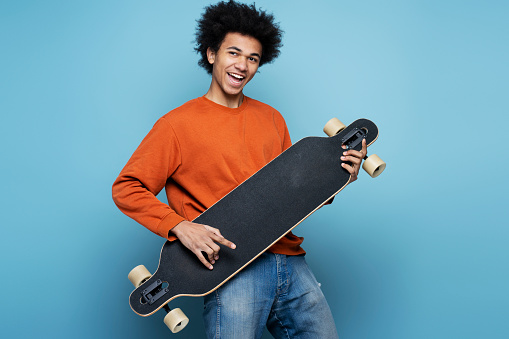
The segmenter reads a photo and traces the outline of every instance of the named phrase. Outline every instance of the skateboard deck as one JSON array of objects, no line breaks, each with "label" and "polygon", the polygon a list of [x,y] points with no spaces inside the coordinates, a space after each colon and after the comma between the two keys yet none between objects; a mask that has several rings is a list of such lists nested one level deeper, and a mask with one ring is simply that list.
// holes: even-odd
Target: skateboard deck
[{"label": "skateboard deck", "polygon": [[177,297],[186,296],[203,296],[212,292],[230,279],[343,189],[350,179],[350,175],[341,165],[342,145],[346,144],[350,149],[361,150],[362,146],[361,142],[364,137],[369,147],[378,137],[378,129],[374,123],[360,118],[333,137],[307,137],[297,142],[196,218],[194,222],[211,226],[219,229],[224,237],[237,245],[235,251],[221,245],[220,259],[215,263],[213,271],[208,269],[178,240],[173,242],[166,241],[161,251],[158,269],[150,278],[130,294],[130,305],[134,312],[142,316],[149,316]]}]

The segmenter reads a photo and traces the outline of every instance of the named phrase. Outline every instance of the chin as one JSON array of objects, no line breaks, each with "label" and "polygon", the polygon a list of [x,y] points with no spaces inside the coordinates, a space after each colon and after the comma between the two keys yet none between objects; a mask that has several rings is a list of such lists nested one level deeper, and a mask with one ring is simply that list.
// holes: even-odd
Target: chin
[{"label": "chin", "polygon": [[229,89],[225,91],[226,94],[230,95],[234,96],[232,95],[237,95],[241,93],[242,93],[243,87],[242,88],[236,89]]}]

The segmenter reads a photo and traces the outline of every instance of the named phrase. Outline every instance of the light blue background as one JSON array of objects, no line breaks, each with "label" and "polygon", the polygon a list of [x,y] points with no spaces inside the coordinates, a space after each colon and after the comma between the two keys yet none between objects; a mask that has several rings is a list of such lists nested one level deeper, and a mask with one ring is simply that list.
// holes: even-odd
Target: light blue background
[{"label": "light blue background", "polygon": [[[294,142],[308,135],[322,135],[321,128],[333,115],[348,123],[362,116],[374,120],[380,128],[380,137],[371,149],[389,163],[386,172],[374,180],[364,173],[329,206],[320,210],[294,231],[304,237],[309,261],[328,299],[342,338],[509,338],[509,302],[507,181],[508,77],[509,6],[507,1],[281,1],[257,0],[256,4],[274,13],[286,32],[282,54],[273,65],[264,66],[244,92],[283,112]],[[34,338],[140,338],[144,333],[153,337],[172,336],[162,322],[162,312],[145,319],[134,314],[127,303],[132,287],[126,277],[130,269],[141,262],[154,272],[163,240],[120,213],[111,200],[111,183],[157,118],[188,100],[206,93],[210,79],[197,65],[193,45],[195,23],[207,1],[1,1],[0,11],[1,211],[2,234],[0,247],[2,264],[0,326],[5,337]],[[180,298],[169,304],[183,309],[191,319],[190,326],[173,338],[202,338],[201,298]]]}]

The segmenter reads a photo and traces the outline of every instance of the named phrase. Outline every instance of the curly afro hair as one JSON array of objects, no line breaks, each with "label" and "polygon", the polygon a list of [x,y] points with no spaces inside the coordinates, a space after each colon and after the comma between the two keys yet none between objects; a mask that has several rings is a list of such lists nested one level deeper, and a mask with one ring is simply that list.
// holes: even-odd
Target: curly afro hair
[{"label": "curly afro hair", "polygon": [[254,4],[252,5],[242,4],[231,0],[228,2],[223,1],[216,4],[205,7],[205,11],[200,20],[197,20],[196,43],[195,51],[200,54],[201,57],[198,63],[201,67],[205,68],[209,74],[212,74],[213,65],[208,62],[207,55],[207,50],[209,47],[217,52],[227,33],[233,32],[238,33],[256,38],[262,44],[262,56],[260,62],[260,66],[266,63],[271,63],[279,56],[282,45],[282,38],[283,32],[280,28],[278,23],[274,23],[274,16],[261,10],[257,10]]}]

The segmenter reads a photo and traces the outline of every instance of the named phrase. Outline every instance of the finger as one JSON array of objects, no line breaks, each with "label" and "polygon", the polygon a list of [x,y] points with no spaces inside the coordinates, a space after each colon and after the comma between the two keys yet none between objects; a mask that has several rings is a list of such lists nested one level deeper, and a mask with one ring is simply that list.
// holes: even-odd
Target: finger
[{"label": "finger", "polygon": [[217,237],[213,239],[215,241],[219,243],[232,249],[235,249],[236,247],[236,245],[232,242],[221,236],[222,237]]},{"label": "finger", "polygon": [[220,247],[215,243],[213,242],[209,244],[208,245],[212,251],[209,255],[209,262],[210,260],[213,265],[215,263],[213,262],[219,259],[219,258],[218,254],[220,250]]},{"label": "finger", "polygon": [[367,154],[367,142],[365,138],[364,138],[362,142],[362,154],[363,154],[362,158],[364,158]]},{"label": "finger", "polygon": [[197,250],[199,251],[194,252],[197,257],[202,264],[210,270],[214,269],[213,268],[212,264],[206,260],[201,251]]},{"label": "finger", "polygon": [[341,160],[346,161],[348,161],[356,165],[360,165],[362,159],[360,158],[355,157],[351,156],[343,156],[342,155]]},{"label": "finger", "polygon": [[206,252],[208,257],[208,261],[212,264],[215,264],[215,260],[217,260],[215,258],[217,254],[212,251],[209,253]]},{"label": "finger", "polygon": [[201,248],[200,251],[204,257],[206,257],[210,263],[211,264],[215,264],[215,257],[217,254],[208,244],[204,244],[204,247]]},{"label": "finger", "polygon": [[356,173],[355,168],[350,165],[349,165],[346,163],[342,163],[341,166],[348,171],[351,175],[355,175]]},{"label": "finger", "polygon": [[361,159],[365,156],[364,155],[361,151],[352,150],[348,150],[350,151],[343,152],[343,155],[348,156],[352,156]]}]

